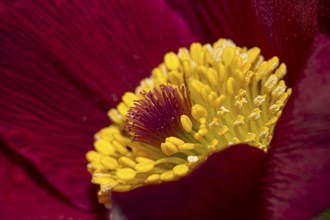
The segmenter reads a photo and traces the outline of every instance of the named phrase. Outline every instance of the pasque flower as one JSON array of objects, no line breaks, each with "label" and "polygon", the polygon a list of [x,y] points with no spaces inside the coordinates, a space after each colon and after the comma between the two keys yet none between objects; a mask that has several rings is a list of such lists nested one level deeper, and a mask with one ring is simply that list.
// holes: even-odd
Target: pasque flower
[{"label": "pasque flower", "polygon": [[0,114],[1,156],[1,204],[0,215],[2,219],[31,219],[70,218],[95,219],[103,217],[104,209],[96,203],[96,189],[92,187],[86,168],[85,153],[92,148],[94,133],[109,124],[106,113],[118,103],[125,91],[133,91],[142,79],[150,75],[152,68],[160,64],[165,53],[171,51],[177,51],[179,47],[187,47],[193,42],[212,43],[221,37],[232,39],[238,46],[259,47],[267,59],[276,55],[287,67],[286,83],[293,91],[277,125],[267,154],[255,148],[244,145],[234,146],[210,156],[206,162],[186,176],[173,182],[145,186],[126,193],[112,193],[112,215],[141,219],[210,219],[214,218],[233,219],[265,218],[270,219],[309,219],[329,207],[329,124],[329,39],[328,18],[326,1],[315,2],[305,1],[278,2],[274,1],[193,1],[73,1],[17,1],[1,1],[0,61],[1,65],[1,110]]}]

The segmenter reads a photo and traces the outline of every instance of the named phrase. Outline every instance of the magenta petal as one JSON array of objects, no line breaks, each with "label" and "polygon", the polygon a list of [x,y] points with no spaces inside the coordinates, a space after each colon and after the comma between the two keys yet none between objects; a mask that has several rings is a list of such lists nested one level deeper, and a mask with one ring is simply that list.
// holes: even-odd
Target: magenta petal
[{"label": "magenta petal", "polygon": [[[64,63],[66,68],[73,70],[69,76],[72,81],[79,83],[79,87],[89,92],[91,97],[107,108],[128,89],[133,90],[142,78],[150,75],[151,69],[160,63],[164,54],[171,50],[176,50],[180,47],[189,45],[194,39],[186,23],[162,2],[156,2],[152,0],[131,2],[111,1],[67,1],[19,0],[14,3],[10,0],[8,4],[0,2],[3,12],[1,16],[1,31],[5,38],[2,42],[3,56],[14,55],[13,50],[18,53],[23,49],[31,50],[37,48],[31,48],[30,44],[36,44],[58,58],[57,62]],[[16,59],[16,65],[23,61]]]},{"label": "magenta petal", "polygon": [[293,90],[293,94],[277,127],[271,149],[268,155],[267,171],[264,180],[264,186],[262,196],[263,200],[264,216],[268,219],[309,219],[330,206],[330,140],[329,136],[330,130],[329,113],[330,105],[330,65],[329,61],[330,57],[330,39],[324,35],[319,35],[314,42],[312,50],[304,71]]},{"label": "magenta petal", "polygon": [[74,219],[95,220],[104,218],[105,212],[94,213],[80,210],[73,206],[60,195],[55,192],[43,178],[39,177],[37,173],[32,173],[30,172],[31,165],[21,157],[11,152],[5,152],[5,146],[1,144],[0,157],[0,219],[9,220],[16,220],[27,219],[31,220],[70,219]]},{"label": "magenta petal", "polygon": [[126,193],[112,192],[112,203],[113,204],[112,215],[118,219],[170,219],[255,219],[256,192],[257,186],[260,176],[265,154],[264,152],[256,148],[244,145],[238,145],[227,149],[221,152],[211,155],[206,162],[196,169],[189,175],[177,181],[155,185],[145,186]]},{"label": "magenta petal", "polygon": [[149,75],[152,68],[161,61],[164,53],[169,50],[174,50],[191,42],[192,36],[182,20],[162,2],[146,1],[127,2],[111,1],[69,1],[17,0],[17,1],[0,1],[0,70],[1,74],[0,87],[0,122],[0,137],[14,150],[32,162],[51,184],[75,205],[84,209],[91,209],[96,201],[95,191],[91,192],[90,176],[86,169],[85,153],[92,148],[94,134],[101,128],[110,124],[105,111],[116,103],[121,94],[137,85],[142,77]]}]

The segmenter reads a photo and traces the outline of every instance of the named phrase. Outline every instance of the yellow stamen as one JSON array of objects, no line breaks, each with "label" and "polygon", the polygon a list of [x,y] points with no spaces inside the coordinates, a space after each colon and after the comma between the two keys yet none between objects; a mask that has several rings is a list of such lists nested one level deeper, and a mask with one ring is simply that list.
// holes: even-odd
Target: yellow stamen
[{"label": "yellow stamen", "polygon": [[[101,186],[98,193],[99,201],[109,207],[109,190],[126,191],[148,184],[155,184],[167,181],[173,181],[189,173],[212,153],[226,148],[235,144],[244,143],[261,149],[267,152],[274,128],[292,91],[287,87],[282,79],[286,73],[286,65],[280,62],[276,56],[266,61],[260,54],[260,49],[255,47],[250,49],[238,47],[230,40],[220,39],[212,45],[193,43],[189,49],[181,48],[177,54],[170,52],[164,56],[164,63],[153,69],[151,77],[143,80],[134,92],[126,92],[116,109],[112,109],[107,113],[114,124],[101,130],[95,135],[94,150],[87,153],[86,157],[89,162],[88,169],[92,176],[92,182]],[[147,121],[151,123],[160,121],[158,117],[152,117],[152,111],[157,111],[155,115],[162,116],[162,111],[167,114],[168,109],[180,109],[180,113],[169,117],[168,125],[175,124],[175,126],[166,128],[170,135],[162,133],[162,123],[156,125],[159,133],[153,133],[153,138],[159,138],[154,142],[134,140],[134,136],[128,134],[133,132],[125,130],[126,125],[134,126],[134,132],[138,133],[146,124],[135,124],[140,119],[146,121],[144,117],[149,117]],[[147,92],[149,99],[139,108],[135,108],[138,101],[147,99]],[[144,114],[138,114],[132,110],[143,109]],[[176,96],[171,93],[170,91],[176,91]]]}]

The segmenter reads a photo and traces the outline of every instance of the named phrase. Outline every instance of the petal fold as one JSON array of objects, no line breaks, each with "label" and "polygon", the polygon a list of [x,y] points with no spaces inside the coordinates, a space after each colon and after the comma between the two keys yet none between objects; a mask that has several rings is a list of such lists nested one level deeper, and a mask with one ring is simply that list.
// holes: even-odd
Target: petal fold
[{"label": "petal fold", "polygon": [[260,178],[261,170],[264,160],[265,153],[259,149],[245,145],[237,145],[212,155],[201,166],[197,168],[190,174],[174,182],[163,183],[159,185],[148,185],[126,193],[116,192],[112,192],[112,214],[114,219],[219,219],[255,219],[256,215],[256,191],[258,182]]}]

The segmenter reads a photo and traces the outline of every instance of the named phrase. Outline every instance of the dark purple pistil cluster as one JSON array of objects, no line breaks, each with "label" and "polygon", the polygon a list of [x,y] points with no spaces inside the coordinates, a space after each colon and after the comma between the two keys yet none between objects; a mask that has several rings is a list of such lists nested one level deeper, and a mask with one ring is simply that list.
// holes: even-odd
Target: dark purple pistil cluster
[{"label": "dark purple pistil cluster", "polygon": [[182,132],[180,121],[180,115],[185,114],[190,115],[191,103],[188,89],[183,86],[179,89],[166,85],[162,85],[158,88],[156,88],[152,91],[148,92],[141,92],[144,98],[135,102],[135,106],[130,109],[126,117],[126,129],[133,140],[150,144],[154,146],[158,146],[168,137],[177,134],[178,132]]}]

